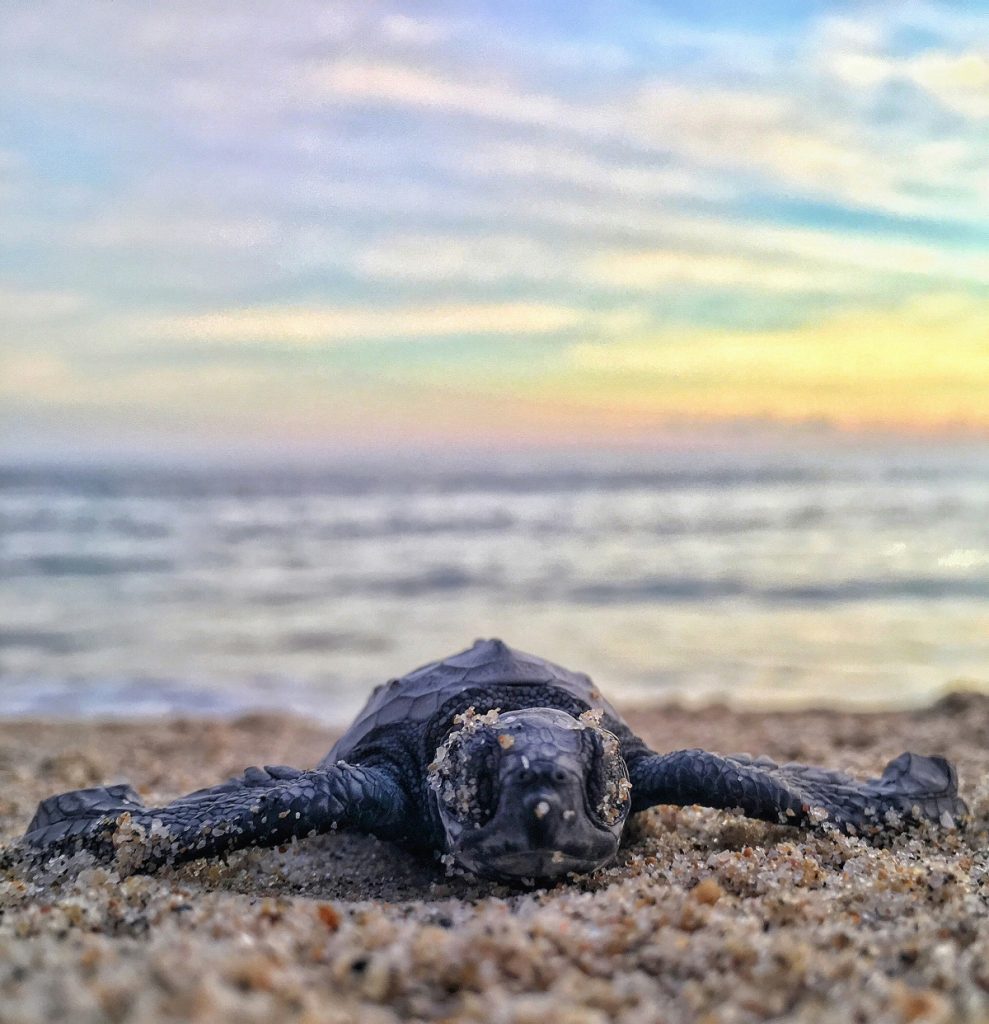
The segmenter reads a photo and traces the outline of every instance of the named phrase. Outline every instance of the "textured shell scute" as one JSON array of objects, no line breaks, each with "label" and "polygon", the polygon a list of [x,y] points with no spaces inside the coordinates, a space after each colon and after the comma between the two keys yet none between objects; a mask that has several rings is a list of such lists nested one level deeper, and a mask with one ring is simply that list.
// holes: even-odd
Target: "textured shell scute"
[{"label": "textured shell scute", "polygon": [[570,671],[537,656],[516,650],[498,639],[478,641],[470,648],[441,661],[430,663],[375,689],[364,708],[324,761],[330,763],[349,754],[378,727],[401,724],[425,725],[450,698],[466,689],[482,687],[544,684],[562,689],[585,704],[603,707],[606,714],[617,719],[619,714],[605,701],[587,675]]}]

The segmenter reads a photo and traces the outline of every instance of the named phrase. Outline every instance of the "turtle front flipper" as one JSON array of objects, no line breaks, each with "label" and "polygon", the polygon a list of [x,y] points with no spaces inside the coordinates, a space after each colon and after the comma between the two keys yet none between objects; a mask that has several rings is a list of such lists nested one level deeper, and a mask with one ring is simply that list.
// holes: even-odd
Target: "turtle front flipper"
[{"label": "turtle front flipper", "polygon": [[146,808],[129,786],[117,786],[66,793],[43,801],[19,845],[36,861],[87,850],[100,862],[113,863],[130,872],[150,872],[164,865],[219,855],[250,846],[272,846],[336,829],[351,829],[391,838],[403,833],[408,812],[408,800],[396,779],[385,769],[337,764],[306,772],[288,768],[248,769],[243,778],[191,794],[160,808]]},{"label": "turtle front flipper", "polygon": [[897,821],[926,820],[951,828],[962,823],[967,816],[967,807],[959,797],[955,768],[943,757],[929,757],[907,752],[889,762],[880,778],[862,781],[844,773],[793,763],[779,765],[767,758],[752,759],[746,755],[723,756],[696,749],[641,757],[630,765],[633,812],[658,804],[699,805],[723,809],[738,809],[748,817],[806,828],[828,821],[844,831],[890,829]]},{"label": "turtle front flipper", "polygon": [[70,791],[53,796],[41,801],[26,831],[25,838],[36,834],[44,838],[46,845],[56,843],[86,831],[93,820],[109,816],[145,811],[147,807],[129,784],[117,784],[104,787],[94,787]]}]

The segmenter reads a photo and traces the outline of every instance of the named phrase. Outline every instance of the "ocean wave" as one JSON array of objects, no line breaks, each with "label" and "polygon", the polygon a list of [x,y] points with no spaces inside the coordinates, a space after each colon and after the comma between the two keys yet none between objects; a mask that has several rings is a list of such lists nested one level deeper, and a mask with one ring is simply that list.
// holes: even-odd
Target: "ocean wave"
[{"label": "ocean wave", "polygon": [[731,577],[714,579],[679,577],[650,577],[620,581],[606,581],[572,587],[567,596],[575,602],[609,605],[655,601],[690,601],[699,602],[738,598],[785,604],[815,604],[912,599],[932,600],[956,598],[989,598],[989,578],[954,578],[917,576],[904,578],[878,578],[778,585],[758,584]]},{"label": "ocean wave", "polygon": [[384,595],[405,598],[412,598],[425,595],[458,593],[474,587],[495,588],[495,582],[456,565],[444,565],[428,569],[418,573],[398,575],[391,577],[353,577],[333,581],[332,590],[338,594]]},{"label": "ocean wave", "polygon": [[176,500],[227,497],[246,499],[261,497],[294,498],[303,495],[361,496],[370,494],[575,493],[590,491],[664,490],[688,487],[710,489],[733,488],[743,484],[803,484],[836,479],[833,468],[770,465],[690,467],[559,469],[517,469],[447,470],[411,471],[398,466],[385,473],[333,470],[329,471],[299,469],[252,471],[241,470],[103,469],[98,471],[69,468],[0,467],[0,493],[47,492],[102,499],[150,498]]},{"label": "ocean wave", "polygon": [[91,648],[91,642],[71,633],[38,629],[22,629],[0,628],[0,651],[22,648],[35,649],[46,654],[55,655],[73,654]]},{"label": "ocean wave", "polygon": [[34,555],[33,556],[9,560],[4,564],[0,564],[0,575],[9,578],[29,576],[54,577],[67,577],[76,576],[91,577],[127,574],[168,573],[176,566],[171,559],[148,557],[118,557],[102,555],[66,554]]}]

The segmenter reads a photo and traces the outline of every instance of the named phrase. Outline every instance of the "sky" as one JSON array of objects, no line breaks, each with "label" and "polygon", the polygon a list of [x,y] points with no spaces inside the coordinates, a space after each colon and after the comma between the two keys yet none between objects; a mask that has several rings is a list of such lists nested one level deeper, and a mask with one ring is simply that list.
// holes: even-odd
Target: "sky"
[{"label": "sky", "polygon": [[190,452],[326,452],[414,447],[646,444],[759,431],[989,436],[989,14],[984,3],[767,3],[361,2],[214,0],[80,4],[6,0],[0,26],[0,455]]}]

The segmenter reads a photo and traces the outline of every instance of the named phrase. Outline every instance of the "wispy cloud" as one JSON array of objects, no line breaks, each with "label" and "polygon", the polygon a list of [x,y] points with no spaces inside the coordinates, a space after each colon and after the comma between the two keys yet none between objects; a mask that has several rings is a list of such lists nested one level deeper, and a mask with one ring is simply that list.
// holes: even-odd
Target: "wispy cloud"
[{"label": "wispy cloud", "polygon": [[73,386],[74,376],[71,368],[66,361],[48,353],[33,354],[17,352],[0,355],[0,393],[10,398],[36,400],[57,400],[64,395],[64,390]]},{"label": "wispy cloud", "polygon": [[78,222],[65,230],[65,243],[84,249],[148,250],[247,249],[273,241],[277,229],[272,223],[259,218],[238,218],[169,216],[163,211],[155,217],[143,209],[132,215],[117,213],[110,217]]},{"label": "wispy cloud", "polygon": [[15,329],[26,324],[43,324],[76,316],[87,311],[91,304],[87,296],[76,292],[61,290],[48,290],[29,288],[18,288],[0,285],[0,330],[8,334]]},{"label": "wispy cloud", "polygon": [[557,248],[548,243],[524,234],[469,236],[416,233],[382,237],[356,254],[352,263],[356,272],[373,279],[436,283],[485,284],[525,281],[529,282],[564,281],[571,277],[573,269]]},{"label": "wispy cloud", "polygon": [[942,38],[926,49],[906,52],[891,51],[891,36],[898,20],[894,14],[890,24],[866,23],[862,26],[846,20],[830,24],[826,37],[829,43],[819,56],[819,66],[828,73],[858,89],[875,90],[891,86],[912,86],[935,101],[966,118],[979,121],[989,118],[989,47],[979,43],[981,33]]},{"label": "wispy cloud", "polygon": [[579,123],[581,111],[552,95],[506,86],[497,82],[472,82],[466,76],[450,77],[413,67],[390,64],[338,61],[311,71],[309,82],[317,93],[327,100],[375,103],[389,107],[416,108],[444,114],[460,114],[521,125],[558,128],[562,125]]},{"label": "wispy cloud", "polygon": [[279,345],[327,345],[386,339],[411,340],[430,338],[484,336],[532,336],[567,333],[613,334],[617,330],[627,330],[635,321],[635,315],[621,310],[617,313],[536,303],[505,303],[498,304],[423,306],[384,310],[361,308],[242,308],[204,314],[155,320],[142,325],[142,331],[152,338],[183,339],[192,342],[216,342],[240,345],[258,342]]}]

